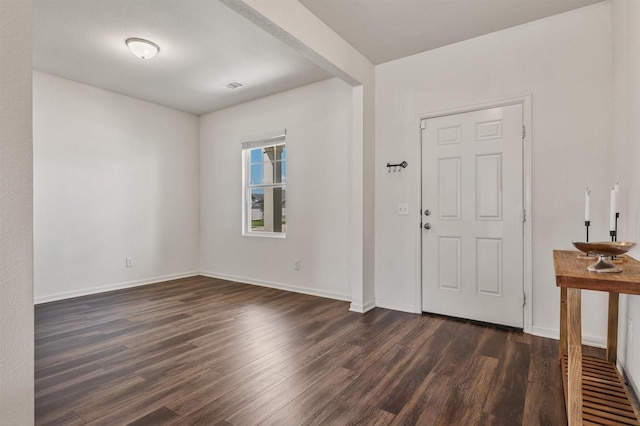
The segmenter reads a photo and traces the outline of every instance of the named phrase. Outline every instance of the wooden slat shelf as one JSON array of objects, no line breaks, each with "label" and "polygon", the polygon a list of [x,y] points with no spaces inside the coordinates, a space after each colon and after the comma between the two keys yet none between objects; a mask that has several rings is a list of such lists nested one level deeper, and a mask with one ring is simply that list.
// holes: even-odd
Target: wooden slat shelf
[{"label": "wooden slat shelf", "polygon": [[[585,425],[629,425],[640,426],[640,416],[619,373],[614,365],[604,359],[582,356],[583,421]],[[567,377],[568,367],[566,354],[561,360],[566,401]]]}]

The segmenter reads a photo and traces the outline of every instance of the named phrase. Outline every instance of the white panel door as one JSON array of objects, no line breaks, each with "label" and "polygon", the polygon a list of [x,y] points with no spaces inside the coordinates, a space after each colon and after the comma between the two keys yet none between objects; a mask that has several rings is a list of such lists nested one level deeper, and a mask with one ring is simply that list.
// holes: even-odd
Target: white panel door
[{"label": "white panel door", "polygon": [[422,311],[523,328],[523,116],[522,105],[512,105],[423,120],[422,128],[422,223],[431,225],[429,229],[422,228]]}]

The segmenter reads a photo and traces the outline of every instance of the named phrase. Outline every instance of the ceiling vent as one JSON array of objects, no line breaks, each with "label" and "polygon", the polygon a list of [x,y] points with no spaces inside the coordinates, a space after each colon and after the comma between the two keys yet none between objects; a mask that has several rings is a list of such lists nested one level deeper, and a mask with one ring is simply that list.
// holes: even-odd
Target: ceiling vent
[{"label": "ceiling vent", "polygon": [[224,85],[227,89],[232,90],[245,86],[246,85],[238,81],[233,81]]}]

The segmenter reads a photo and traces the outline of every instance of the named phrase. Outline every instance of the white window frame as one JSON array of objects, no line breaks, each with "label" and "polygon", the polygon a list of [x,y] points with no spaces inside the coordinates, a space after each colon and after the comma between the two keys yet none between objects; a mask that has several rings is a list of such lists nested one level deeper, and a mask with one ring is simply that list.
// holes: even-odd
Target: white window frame
[{"label": "white window frame", "polygon": [[272,133],[271,136],[254,139],[242,143],[242,208],[242,235],[245,236],[274,238],[286,238],[286,229],[284,232],[256,231],[251,231],[251,209],[252,205],[251,190],[257,188],[265,188],[282,187],[286,192],[287,182],[253,185],[251,183],[251,149],[280,145],[286,145],[286,128],[281,131]]}]

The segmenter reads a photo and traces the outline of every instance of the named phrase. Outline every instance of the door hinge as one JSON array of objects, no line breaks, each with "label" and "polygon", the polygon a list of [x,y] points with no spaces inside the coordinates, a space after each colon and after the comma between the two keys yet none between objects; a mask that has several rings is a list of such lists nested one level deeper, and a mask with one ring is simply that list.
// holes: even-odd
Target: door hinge
[{"label": "door hinge", "polygon": [[524,124],[522,127],[522,139],[524,140],[526,136],[526,127]]},{"label": "door hinge", "polygon": [[526,294],[523,290],[522,295],[522,306],[525,306],[526,304]]},{"label": "door hinge", "polygon": [[420,125],[420,129],[426,129],[426,121],[428,120],[424,119],[422,121],[421,119]]},{"label": "door hinge", "polygon": [[522,221],[523,223],[526,222],[527,215],[526,214],[526,209],[524,209],[523,212],[522,217]]}]

